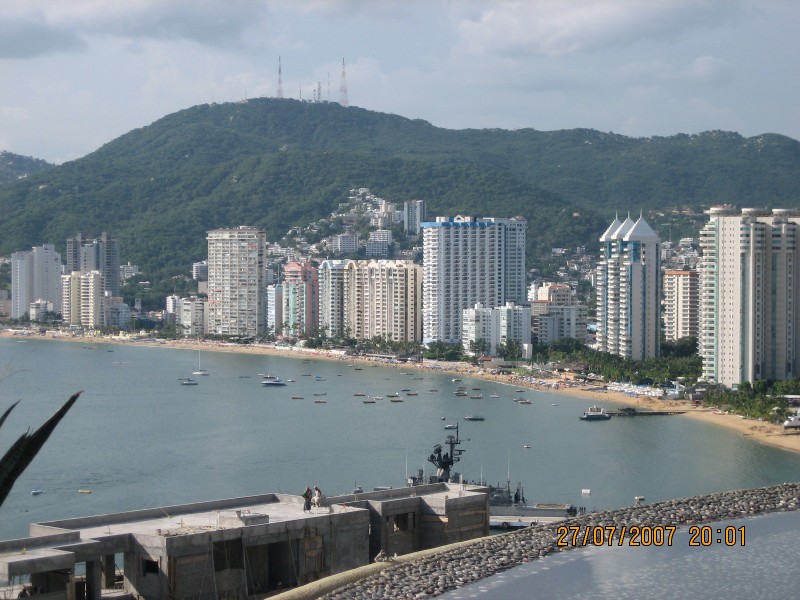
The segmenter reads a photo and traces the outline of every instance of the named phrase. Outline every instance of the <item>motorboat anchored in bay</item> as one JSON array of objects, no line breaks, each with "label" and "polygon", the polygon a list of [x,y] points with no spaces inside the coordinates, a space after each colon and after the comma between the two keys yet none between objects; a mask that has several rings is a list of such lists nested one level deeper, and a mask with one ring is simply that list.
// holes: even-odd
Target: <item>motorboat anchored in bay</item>
[{"label": "motorboat anchored in bay", "polygon": [[607,420],[611,418],[611,415],[606,412],[604,408],[595,405],[588,408],[579,418],[586,421],[592,421]]}]

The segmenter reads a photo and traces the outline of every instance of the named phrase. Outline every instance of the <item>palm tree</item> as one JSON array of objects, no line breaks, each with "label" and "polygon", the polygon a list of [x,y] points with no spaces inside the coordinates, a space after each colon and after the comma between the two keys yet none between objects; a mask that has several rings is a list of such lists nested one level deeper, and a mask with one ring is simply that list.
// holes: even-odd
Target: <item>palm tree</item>
[{"label": "palm tree", "polygon": [[[63,417],[65,416],[82,392],[79,391],[71,396],[61,408],[33,433],[26,432],[14,443],[0,460],[0,505],[1,507],[16,481],[35,457]],[[0,427],[17,404],[19,400],[8,408],[0,418]]]}]

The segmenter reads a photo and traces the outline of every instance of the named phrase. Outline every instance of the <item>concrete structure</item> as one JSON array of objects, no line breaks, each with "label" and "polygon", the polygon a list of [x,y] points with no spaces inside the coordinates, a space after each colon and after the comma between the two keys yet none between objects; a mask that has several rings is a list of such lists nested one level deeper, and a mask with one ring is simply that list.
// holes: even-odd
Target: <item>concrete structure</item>
[{"label": "concrete structure", "polygon": [[700,269],[700,329],[699,350],[703,363],[703,378],[707,381],[733,387],[744,381],[793,379],[800,376],[800,341],[798,337],[800,313],[795,305],[800,293],[798,283],[800,256],[797,240],[800,235],[800,211],[785,209],[770,210],[750,208],[740,210],[727,206],[712,207],[708,212],[709,221],[700,232],[700,243],[703,253]]},{"label": "concrete structure", "polygon": [[498,356],[498,346],[510,342],[519,342],[520,348],[531,343],[531,310],[529,306],[516,306],[512,301],[501,307],[486,308],[479,304],[469,309],[464,309],[462,319],[462,342],[465,352],[473,353],[474,344],[482,340],[488,344],[487,355],[492,356]]},{"label": "concrete structure", "polygon": [[376,260],[366,261],[351,261],[346,262],[344,270],[343,295],[343,327],[354,339],[370,339],[380,337],[393,341],[422,341],[422,315],[421,311],[422,289],[422,268],[411,261]]},{"label": "concrete structure", "polygon": [[220,335],[254,337],[263,335],[265,326],[265,310],[264,285],[266,233],[254,227],[241,226],[236,228],[209,231],[207,236],[208,246],[208,333]]},{"label": "concrete structure", "polygon": [[699,333],[699,313],[700,309],[699,294],[699,273],[694,270],[664,270],[663,291],[664,323],[665,340],[676,341],[684,337],[697,337]]},{"label": "concrete structure", "polygon": [[[113,588],[143,600],[171,598],[239,598],[267,595],[367,564],[381,551],[391,556],[488,535],[488,503],[485,487],[437,484],[329,498],[325,507],[304,514],[302,497],[271,494],[32,524],[29,537],[0,543],[0,579],[30,581],[28,586],[55,600],[80,598],[99,600],[102,592]],[[115,556],[122,556],[122,565],[115,564]],[[82,565],[86,576],[75,574]]]},{"label": "concrete structure", "polygon": [[600,238],[601,248],[601,258],[597,267],[597,284],[596,288],[598,329],[596,346],[598,350],[635,360],[657,357],[660,351],[660,244],[658,236],[641,216],[636,222],[628,218],[622,223],[616,218]]},{"label": "concrete structure", "polygon": [[107,326],[107,303],[102,273],[98,271],[91,271],[84,273],[75,271],[70,274],[61,276],[62,288],[62,318],[65,325],[95,329]]},{"label": "concrete structure", "polygon": [[280,284],[267,285],[266,294],[266,324],[265,331],[274,336],[278,335],[281,330],[283,322],[283,288]]},{"label": "concrete structure", "polygon": [[192,279],[196,280],[200,280],[207,281],[208,277],[208,260],[192,263]]},{"label": "concrete structure", "polygon": [[198,337],[202,336],[207,332],[208,322],[207,299],[191,296],[191,297],[179,299],[176,304],[176,325],[185,337]]},{"label": "concrete structure", "polygon": [[319,286],[319,324],[320,330],[325,331],[328,337],[338,337],[344,334],[343,320],[344,292],[344,272],[346,261],[342,260],[325,260],[320,265],[318,270]]},{"label": "concrete structure", "polygon": [[11,313],[11,300],[10,295],[8,290],[0,289],[0,317],[9,317]]},{"label": "concrete structure", "polygon": [[405,201],[403,205],[403,226],[405,235],[414,236],[419,235],[421,223],[425,222],[425,204],[423,200],[412,200],[410,201]]},{"label": "concrete structure", "polygon": [[30,303],[42,301],[52,304],[51,311],[61,313],[61,257],[53,245],[46,244],[38,247],[34,247],[29,251],[16,252],[11,255],[11,318],[19,318],[29,313]]},{"label": "concrete structure", "polygon": [[331,248],[333,253],[337,255],[343,255],[354,254],[358,252],[358,235],[346,233],[347,234],[341,234],[333,237],[331,241]]},{"label": "concrete structure", "polygon": [[291,261],[284,266],[283,297],[283,335],[294,337],[316,336],[319,324],[319,289],[318,270],[309,262],[302,263]]},{"label": "concrete structure", "polygon": [[79,232],[75,237],[67,238],[67,247],[65,260],[66,264],[65,273],[80,272],[84,273],[95,270],[100,271],[104,279],[105,291],[109,291],[115,296],[120,296],[120,254],[118,242],[103,231],[99,239],[84,238]]},{"label": "concrete structure", "polygon": [[453,343],[462,343],[461,326],[462,311],[479,303],[488,308],[504,305],[508,301],[523,303],[526,299],[525,241],[527,222],[521,217],[506,219],[457,216],[453,218],[437,217],[435,222],[422,223],[424,284],[423,289],[423,340],[427,342],[438,340]]},{"label": "concrete structure", "polygon": [[130,261],[126,264],[120,266],[120,278],[122,282],[140,273],[138,265],[133,265]]},{"label": "concrete structure", "polygon": [[587,327],[588,317],[588,310],[586,306],[577,304],[567,305],[555,304],[544,300],[531,303],[532,319],[532,338],[540,344],[548,344],[556,340],[564,338],[573,338],[585,343],[589,343],[589,335]]}]

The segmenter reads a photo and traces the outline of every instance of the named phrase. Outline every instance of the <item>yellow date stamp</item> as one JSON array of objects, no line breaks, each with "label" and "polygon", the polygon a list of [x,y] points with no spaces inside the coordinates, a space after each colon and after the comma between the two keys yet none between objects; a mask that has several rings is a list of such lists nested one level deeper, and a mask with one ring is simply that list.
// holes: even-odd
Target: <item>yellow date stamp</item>
[{"label": "yellow date stamp", "polygon": [[[584,546],[593,545],[647,547],[672,546],[677,527],[673,525],[622,525],[616,526],[588,525],[560,525],[557,529],[557,547]],[[687,544],[691,547],[707,547],[716,545],[728,547],[739,546],[745,547],[745,526],[735,527],[731,526],[717,527],[710,525],[693,525],[688,528],[689,538]]]}]

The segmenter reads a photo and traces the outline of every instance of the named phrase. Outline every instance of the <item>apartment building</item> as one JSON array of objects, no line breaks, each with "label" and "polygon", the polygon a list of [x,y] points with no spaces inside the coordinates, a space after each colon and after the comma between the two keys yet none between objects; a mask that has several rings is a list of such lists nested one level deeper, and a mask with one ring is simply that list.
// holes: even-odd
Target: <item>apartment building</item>
[{"label": "apartment building", "polygon": [[622,222],[616,218],[600,238],[601,256],[597,268],[597,284],[596,288],[598,327],[596,346],[598,350],[635,360],[658,357],[660,350],[660,241],[657,235],[641,216],[635,222],[629,217]]},{"label": "apartment building", "polygon": [[665,339],[669,341],[677,341],[684,337],[697,337],[699,333],[699,312],[700,308],[699,293],[699,273],[695,270],[665,270],[663,278],[663,287],[664,329]]},{"label": "apartment building", "polygon": [[699,351],[703,364],[703,379],[733,387],[744,381],[793,379],[800,376],[798,361],[800,346],[797,335],[799,318],[796,303],[800,290],[798,283],[800,257],[797,243],[800,213],[797,209],[771,209],[746,208],[739,210],[726,204],[706,210],[709,220],[700,233],[700,245],[703,251],[700,267],[700,328]]}]

